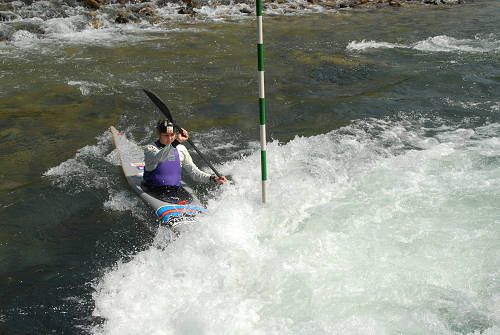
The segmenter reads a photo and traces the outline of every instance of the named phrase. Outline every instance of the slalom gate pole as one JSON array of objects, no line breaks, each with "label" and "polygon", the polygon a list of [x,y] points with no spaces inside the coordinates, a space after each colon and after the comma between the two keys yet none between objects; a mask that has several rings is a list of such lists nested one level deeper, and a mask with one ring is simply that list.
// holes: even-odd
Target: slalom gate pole
[{"label": "slalom gate pole", "polygon": [[262,15],[262,0],[256,0],[257,31],[258,37],[257,49],[258,53],[258,65],[259,87],[259,99],[260,121],[260,131],[261,153],[261,164],[262,186],[262,202],[266,203],[268,198],[267,189],[267,177],[266,154],[266,137],[265,114],[265,100],[264,77],[263,48],[263,38]]}]

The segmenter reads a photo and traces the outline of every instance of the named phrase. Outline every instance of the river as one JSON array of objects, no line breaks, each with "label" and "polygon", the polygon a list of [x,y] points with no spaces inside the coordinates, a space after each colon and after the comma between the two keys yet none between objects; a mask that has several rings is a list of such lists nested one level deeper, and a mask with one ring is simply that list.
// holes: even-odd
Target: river
[{"label": "river", "polygon": [[[484,0],[453,6],[420,6],[340,11],[305,10],[286,15],[268,11],[264,16],[264,48],[267,110],[269,203],[261,205],[256,32],[254,17],[222,7],[200,19],[184,18],[167,11],[165,23],[106,24],[98,29],[83,21],[81,11],[53,18],[42,5],[32,18],[0,22],[0,29],[10,29],[10,38],[0,43],[0,333],[17,334],[500,334],[500,43],[500,2]],[[209,211],[173,241],[166,227],[157,227],[154,214],[128,190],[108,128],[111,124],[127,134],[133,151],[154,140],[153,127],[161,115],[141,89],[151,89],[167,103],[179,124],[189,130],[191,138],[221,172],[231,177],[232,182],[219,188],[192,184]],[[192,152],[195,162],[208,173],[208,167]],[[34,26],[45,32],[37,35]]]}]

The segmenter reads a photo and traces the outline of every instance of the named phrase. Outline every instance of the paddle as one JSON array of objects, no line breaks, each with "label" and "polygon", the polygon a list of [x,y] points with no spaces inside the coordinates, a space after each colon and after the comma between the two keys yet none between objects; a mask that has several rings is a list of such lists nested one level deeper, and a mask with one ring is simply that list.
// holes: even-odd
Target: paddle
[{"label": "paddle", "polygon": [[[143,90],[152,101],[161,111],[174,126],[178,131],[178,132],[182,132],[182,130],[175,122],[167,106],[155,94],[150,91],[143,89]],[[187,140],[188,142],[198,154],[205,162],[214,172],[218,176],[216,177],[223,178],[220,174],[199,150],[191,140],[189,137]]]}]

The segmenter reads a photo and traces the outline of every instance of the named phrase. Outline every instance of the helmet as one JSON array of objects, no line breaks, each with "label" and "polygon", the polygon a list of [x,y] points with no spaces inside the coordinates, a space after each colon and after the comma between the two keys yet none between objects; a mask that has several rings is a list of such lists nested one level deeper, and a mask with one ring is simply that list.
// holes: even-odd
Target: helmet
[{"label": "helmet", "polygon": [[159,120],[157,124],[157,128],[160,133],[172,132],[174,131],[174,127],[173,123],[167,120]]}]

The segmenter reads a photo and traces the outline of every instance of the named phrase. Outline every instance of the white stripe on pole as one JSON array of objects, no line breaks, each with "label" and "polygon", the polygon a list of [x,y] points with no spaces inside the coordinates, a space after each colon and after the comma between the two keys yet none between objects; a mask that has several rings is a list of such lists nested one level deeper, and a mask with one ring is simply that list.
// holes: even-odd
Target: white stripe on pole
[{"label": "white stripe on pole", "polygon": [[265,98],[265,92],[264,75],[264,71],[260,71],[258,72],[259,78],[259,98]]},{"label": "white stripe on pole", "polygon": [[258,44],[263,44],[263,31],[262,16],[258,16],[257,19],[257,24]]}]

